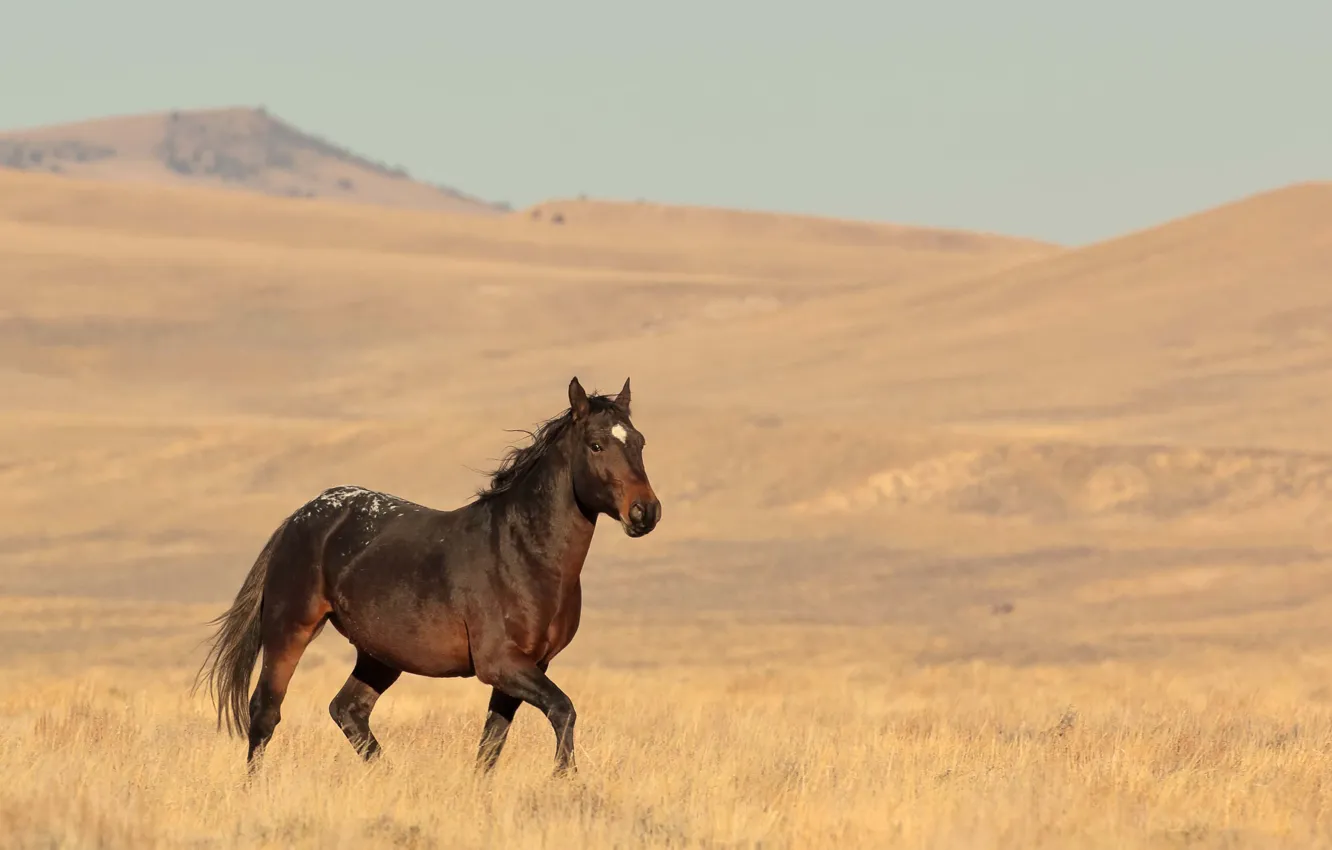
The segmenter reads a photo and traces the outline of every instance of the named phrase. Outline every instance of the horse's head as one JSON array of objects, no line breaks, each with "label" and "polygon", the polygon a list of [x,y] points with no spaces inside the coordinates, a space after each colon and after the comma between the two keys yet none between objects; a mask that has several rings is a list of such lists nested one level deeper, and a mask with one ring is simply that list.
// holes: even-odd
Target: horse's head
[{"label": "horse's head", "polygon": [[645,439],[631,422],[629,379],[613,400],[598,399],[593,404],[576,377],[569,384],[569,399],[573,422],[572,437],[572,464],[575,493],[583,507],[618,520],[629,537],[641,537],[654,529],[661,517],[661,505],[649,482],[642,455]]}]

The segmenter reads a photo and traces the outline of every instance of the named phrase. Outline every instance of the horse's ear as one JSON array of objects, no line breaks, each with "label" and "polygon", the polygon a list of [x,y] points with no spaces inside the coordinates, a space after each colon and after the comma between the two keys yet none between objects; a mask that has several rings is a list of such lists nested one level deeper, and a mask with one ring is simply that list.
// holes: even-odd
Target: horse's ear
[{"label": "horse's ear", "polygon": [[630,386],[630,381],[628,376],[622,388],[617,395],[614,402],[617,407],[627,416],[630,412],[631,393]]},{"label": "horse's ear", "polygon": [[590,411],[590,405],[587,395],[576,376],[570,381],[569,390],[569,402],[574,420],[583,419]]}]

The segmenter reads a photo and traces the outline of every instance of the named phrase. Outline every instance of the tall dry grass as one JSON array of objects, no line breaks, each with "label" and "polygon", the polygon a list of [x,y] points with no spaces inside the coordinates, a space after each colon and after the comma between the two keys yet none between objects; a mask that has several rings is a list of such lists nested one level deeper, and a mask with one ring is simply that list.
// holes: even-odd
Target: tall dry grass
[{"label": "tall dry grass", "polygon": [[262,776],[250,787],[244,783],[243,744],[215,733],[207,703],[186,693],[187,670],[100,669],[65,679],[12,670],[0,692],[0,833],[5,847],[439,847],[443,848],[818,847],[1331,847],[1332,710],[1324,684],[1330,655],[1277,662],[1233,653],[1166,662],[1030,668],[974,664],[920,668],[889,658],[823,667],[699,666],[622,670],[575,667],[552,671],[579,706],[579,777],[570,783],[552,780],[553,735],[542,717],[524,707],[496,774],[479,781],[470,770],[487,694],[476,682],[435,682],[406,678],[382,700],[374,725],[387,750],[384,762],[367,768],[358,762],[325,711],[346,670],[325,663],[297,673]]}]

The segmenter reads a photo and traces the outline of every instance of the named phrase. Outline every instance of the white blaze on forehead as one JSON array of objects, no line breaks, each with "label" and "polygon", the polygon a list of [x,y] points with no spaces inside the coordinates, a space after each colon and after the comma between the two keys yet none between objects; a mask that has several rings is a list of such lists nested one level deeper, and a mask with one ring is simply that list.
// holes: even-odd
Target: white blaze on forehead
[{"label": "white blaze on forehead", "polygon": [[622,424],[617,423],[611,428],[610,432],[613,437],[622,443],[627,443],[627,431]]}]

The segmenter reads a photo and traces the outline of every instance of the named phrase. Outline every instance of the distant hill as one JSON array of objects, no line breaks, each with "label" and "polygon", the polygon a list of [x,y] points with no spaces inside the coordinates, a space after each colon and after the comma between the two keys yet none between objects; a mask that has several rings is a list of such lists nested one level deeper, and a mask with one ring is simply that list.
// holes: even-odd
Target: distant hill
[{"label": "distant hill", "polygon": [[892,246],[904,250],[945,255],[988,255],[1033,258],[1050,256],[1063,250],[1061,246],[1030,238],[964,230],[820,216],[689,205],[604,200],[581,197],[577,199],[551,199],[522,211],[529,219],[557,224],[572,223],[595,227],[607,233],[650,232],[657,238],[677,238],[693,245],[708,242],[783,244],[816,243],[829,247],[864,248]]},{"label": "distant hill", "polygon": [[[809,301],[796,310],[739,319],[722,335],[690,328],[637,344],[635,378],[655,382],[659,392],[715,392],[730,403],[770,408],[789,398],[797,411],[806,401],[789,386],[818,386],[821,394],[838,399],[844,415],[886,415],[931,424],[1049,434],[1079,433],[1090,441],[1260,447],[1327,454],[1332,407],[1327,390],[1332,382],[1332,182],[1311,182],[1279,188],[1110,240],[949,283],[923,277]],[[696,367],[688,371],[680,352],[687,352]]]},{"label": "distant hill", "polygon": [[413,180],[405,171],[366,158],[300,130],[260,109],[234,108],[119,117],[0,133],[0,167],[92,178],[226,186],[275,196],[328,198],[406,208],[489,214],[505,213],[507,206],[471,197],[455,189]]}]

